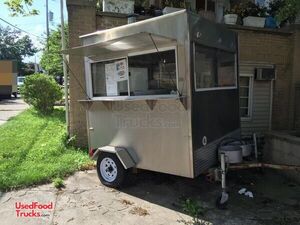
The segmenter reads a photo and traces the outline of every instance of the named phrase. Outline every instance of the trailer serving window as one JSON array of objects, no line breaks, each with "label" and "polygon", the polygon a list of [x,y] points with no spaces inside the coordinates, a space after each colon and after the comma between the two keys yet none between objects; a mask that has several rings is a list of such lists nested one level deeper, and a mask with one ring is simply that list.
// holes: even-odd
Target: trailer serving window
[{"label": "trailer serving window", "polygon": [[164,95],[177,94],[177,75],[176,52],[176,48],[161,50],[155,50],[130,54],[126,58],[122,58],[111,60],[91,63],[92,91],[93,97],[116,96],[130,96],[153,95]]},{"label": "trailer serving window", "polygon": [[209,90],[223,89],[236,88],[236,81],[237,77],[236,66],[236,57],[235,53],[228,52],[213,48],[204,47],[196,44],[194,46],[194,69],[195,89],[196,91]]},{"label": "trailer serving window", "polygon": [[92,85],[93,95],[94,97],[107,96],[117,96],[128,95],[128,78],[127,65],[127,61],[124,57],[123,59],[112,60],[108,61],[104,61],[91,64]]}]

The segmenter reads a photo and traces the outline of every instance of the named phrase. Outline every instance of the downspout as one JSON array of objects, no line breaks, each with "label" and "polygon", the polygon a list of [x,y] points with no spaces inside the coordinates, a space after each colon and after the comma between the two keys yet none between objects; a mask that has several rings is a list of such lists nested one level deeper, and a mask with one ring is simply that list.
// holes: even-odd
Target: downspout
[{"label": "downspout", "polygon": [[[68,81],[67,70],[66,61],[67,59],[65,54],[62,55],[63,59],[63,65],[64,83],[64,88],[65,106],[65,114],[67,131],[67,135],[69,135],[69,110],[68,91]],[[66,49],[65,35],[64,18],[63,7],[64,1],[62,0],[60,0],[61,18],[61,37],[62,51]]]}]

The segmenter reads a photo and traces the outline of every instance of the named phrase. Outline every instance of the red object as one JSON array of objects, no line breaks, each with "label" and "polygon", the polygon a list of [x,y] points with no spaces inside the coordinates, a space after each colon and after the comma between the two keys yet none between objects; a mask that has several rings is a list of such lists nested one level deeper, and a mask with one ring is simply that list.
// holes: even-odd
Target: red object
[{"label": "red object", "polygon": [[95,150],[95,149],[90,148],[89,151],[89,156],[92,157],[93,157]]}]

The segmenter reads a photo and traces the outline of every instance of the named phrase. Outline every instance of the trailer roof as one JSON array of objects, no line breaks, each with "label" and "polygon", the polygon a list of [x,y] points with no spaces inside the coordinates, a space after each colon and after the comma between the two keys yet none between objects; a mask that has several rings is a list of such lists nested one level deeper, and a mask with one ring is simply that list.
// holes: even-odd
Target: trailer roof
[{"label": "trailer roof", "polygon": [[103,42],[111,40],[111,39],[120,38],[124,36],[128,36],[133,35],[137,33],[150,33],[171,38],[172,39],[184,40],[184,38],[187,33],[183,31],[187,31],[187,14],[186,10],[181,10],[179,11],[160,16],[140,21],[133,23],[120,26],[109,29],[102,30],[98,31],[88,34],[80,36],[80,38],[82,41],[83,45],[86,45],[98,42]]},{"label": "trailer roof", "polygon": [[77,47],[64,51],[65,54],[73,54],[87,56],[91,56],[99,54],[109,54],[118,51],[129,51],[135,49],[142,49],[154,45],[161,46],[175,43],[182,44],[186,41],[191,41],[211,47],[219,48],[231,51],[236,51],[236,34],[222,25],[209,21],[196,14],[184,10],[179,11],[145,20],[109,29],[103,30],[80,36],[82,42],[82,46]]},{"label": "trailer roof", "polygon": [[135,49],[144,49],[150,46],[154,47],[154,43],[158,47],[177,43],[175,39],[172,39],[165,37],[145,32],[137,33],[132,35],[120,37],[103,42],[99,42],[91,44],[73,48],[70,50],[63,51],[63,53],[71,54],[76,55],[88,56],[89,57],[98,55],[111,54],[112,52],[129,51]]}]

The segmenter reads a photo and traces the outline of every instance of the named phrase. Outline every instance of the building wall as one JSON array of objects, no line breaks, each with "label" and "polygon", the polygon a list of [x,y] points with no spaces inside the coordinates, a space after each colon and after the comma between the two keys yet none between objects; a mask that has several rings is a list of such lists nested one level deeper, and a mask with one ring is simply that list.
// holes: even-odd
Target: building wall
[{"label": "building wall", "polygon": [[300,96],[300,86],[299,84],[294,88],[296,89],[295,92],[295,99],[299,101],[297,102],[298,101],[294,101],[295,111],[295,116],[294,125],[295,129],[300,130],[300,106],[299,102]]},{"label": "building wall", "polygon": [[[286,133],[275,131],[273,131],[266,134],[266,142],[263,151],[263,158],[265,162],[282,165],[293,165],[300,166],[299,161],[300,163],[300,150],[299,152],[300,144],[300,137],[299,139],[300,134],[294,133],[289,134],[285,132]],[[300,171],[293,170],[289,171],[285,170],[278,170],[282,173],[286,175],[290,178],[300,183]]]},{"label": "building wall", "polygon": [[[79,100],[86,99],[85,88],[84,65],[83,56],[71,55],[69,57],[69,66],[71,69],[69,73],[69,79],[70,111],[69,117],[70,119],[70,136],[76,136],[77,144],[80,146],[87,146],[87,142],[86,117],[85,108],[77,101]],[[96,30],[96,4],[94,0],[85,1],[75,0],[67,0],[68,17],[69,29],[69,42],[70,48],[81,45],[79,37],[81,35],[93,32]]]},{"label": "building wall", "polygon": [[300,24],[296,25],[294,25],[295,27],[294,28],[295,32],[293,36],[293,46],[294,44],[293,53],[293,57],[294,55],[293,62],[293,77],[291,82],[292,84],[290,96],[291,102],[289,110],[291,113],[291,117],[290,126],[294,129],[300,129],[300,103],[299,105],[300,97],[300,62],[299,64],[300,56]]},{"label": "building wall", "polygon": [[293,50],[294,46],[293,41],[294,35],[289,32],[271,31],[264,29],[252,29],[236,26],[234,30],[239,33],[240,51],[240,63],[247,63],[268,64],[275,65],[276,69],[276,78],[274,82],[273,102],[272,111],[272,129],[279,130],[292,129],[290,123],[291,117],[289,108],[291,103],[290,98],[291,82],[293,75]]},{"label": "building wall", "polygon": [[127,16],[123,15],[116,16],[116,13],[105,13],[101,12],[103,13],[98,13],[96,17],[97,30],[100,30],[112,28],[117,26],[121,26],[127,24]]},{"label": "building wall", "polygon": [[240,76],[244,76],[251,77],[250,90],[250,95],[248,100],[250,101],[250,117],[241,118],[241,129],[242,135],[248,136],[254,133],[261,135],[270,130],[270,126],[271,110],[270,106],[272,97],[271,96],[271,89],[272,81],[263,81],[255,80],[255,67],[262,66],[258,64],[240,64]]}]

